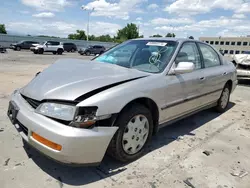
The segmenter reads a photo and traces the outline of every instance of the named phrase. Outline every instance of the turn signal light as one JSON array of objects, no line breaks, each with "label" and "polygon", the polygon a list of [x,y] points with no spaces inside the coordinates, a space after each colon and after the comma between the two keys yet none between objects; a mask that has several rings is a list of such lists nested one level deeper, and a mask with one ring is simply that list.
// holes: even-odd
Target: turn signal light
[{"label": "turn signal light", "polygon": [[49,147],[50,148],[55,149],[53,150],[61,151],[62,147],[62,146],[51,141],[33,132],[32,135],[33,138],[37,141]]}]

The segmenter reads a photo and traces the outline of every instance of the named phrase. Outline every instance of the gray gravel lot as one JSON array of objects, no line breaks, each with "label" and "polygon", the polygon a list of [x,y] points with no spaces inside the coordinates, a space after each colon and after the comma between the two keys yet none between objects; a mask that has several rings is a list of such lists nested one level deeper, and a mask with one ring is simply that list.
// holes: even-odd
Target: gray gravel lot
[{"label": "gray gravel lot", "polygon": [[196,188],[250,188],[250,173],[243,177],[239,177],[239,173],[250,172],[250,97],[250,82],[241,82],[232,95],[230,106],[227,112],[223,114],[216,113],[211,110],[206,110],[163,129],[153,139],[144,156],[133,163],[127,164],[121,164],[106,156],[99,167],[70,167],[59,164],[45,157],[22,142],[22,140],[17,131],[7,118],[6,113],[10,94],[16,88],[21,87],[31,80],[37,72],[42,70],[60,58],[71,58],[90,59],[91,57],[80,56],[78,53],[66,53],[62,56],[49,54],[39,55],[35,55],[28,51],[17,52],[9,50],[7,54],[0,54],[0,165],[0,188],[45,188],[92,187],[136,187],[153,188],[160,187],[169,188],[176,187],[184,188],[193,187],[189,184],[183,181],[188,179],[191,184]]}]

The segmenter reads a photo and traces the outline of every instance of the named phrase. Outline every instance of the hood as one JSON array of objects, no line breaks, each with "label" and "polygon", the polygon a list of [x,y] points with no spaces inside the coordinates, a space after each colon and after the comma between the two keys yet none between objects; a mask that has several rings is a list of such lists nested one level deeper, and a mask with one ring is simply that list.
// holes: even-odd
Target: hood
[{"label": "hood", "polygon": [[234,55],[233,59],[237,64],[246,65],[250,65],[250,55],[246,54],[237,54],[239,55]]},{"label": "hood", "polygon": [[19,43],[11,43],[11,46],[17,45]]},{"label": "hood", "polygon": [[41,47],[41,44],[40,44],[36,43],[38,44],[33,44],[31,45],[35,47],[40,45]]},{"label": "hood", "polygon": [[42,72],[37,76],[27,85],[21,89],[21,93],[27,97],[40,101],[45,99],[66,100],[72,101],[86,94],[88,94],[94,90],[101,91],[100,88],[104,88],[108,89],[108,86],[112,87],[121,83],[146,76],[150,74],[133,69],[129,69],[115,65],[105,63],[101,63],[93,61],[85,61],[77,59],[62,59],[53,64]]}]

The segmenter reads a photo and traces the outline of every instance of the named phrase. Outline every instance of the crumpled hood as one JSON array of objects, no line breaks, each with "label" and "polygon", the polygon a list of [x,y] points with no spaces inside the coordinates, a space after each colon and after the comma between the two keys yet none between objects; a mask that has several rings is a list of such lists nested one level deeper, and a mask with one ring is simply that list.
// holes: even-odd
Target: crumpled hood
[{"label": "crumpled hood", "polygon": [[234,55],[233,60],[238,64],[246,65],[250,65],[250,55],[246,54],[237,54],[239,55]]},{"label": "crumpled hood", "polygon": [[125,68],[115,65],[105,63],[101,63],[93,61],[85,61],[77,59],[61,59],[56,62],[42,72],[29,83],[21,89],[21,94],[36,100],[40,101],[45,99],[68,100],[72,101],[81,96],[87,93],[102,87],[132,79],[143,77],[150,74],[133,69],[129,69]]}]

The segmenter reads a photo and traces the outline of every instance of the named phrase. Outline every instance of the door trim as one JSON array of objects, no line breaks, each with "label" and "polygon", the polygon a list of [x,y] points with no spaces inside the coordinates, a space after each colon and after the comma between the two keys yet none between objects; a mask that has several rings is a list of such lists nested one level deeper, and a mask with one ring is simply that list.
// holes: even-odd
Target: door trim
[{"label": "door trim", "polygon": [[191,101],[191,100],[195,100],[202,97],[215,93],[221,91],[222,93],[223,87],[222,89],[218,89],[211,92],[209,92],[204,94],[192,96],[182,100],[169,104],[166,105],[162,107],[161,106],[161,110],[166,110],[168,108],[173,107],[177,105],[179,105],[183,103]]}]

